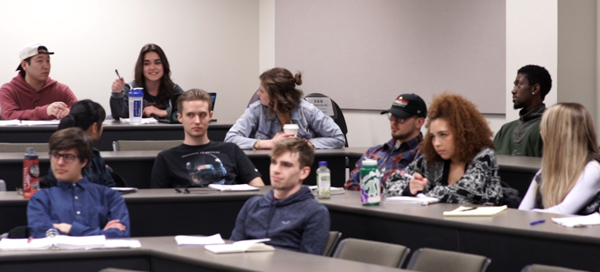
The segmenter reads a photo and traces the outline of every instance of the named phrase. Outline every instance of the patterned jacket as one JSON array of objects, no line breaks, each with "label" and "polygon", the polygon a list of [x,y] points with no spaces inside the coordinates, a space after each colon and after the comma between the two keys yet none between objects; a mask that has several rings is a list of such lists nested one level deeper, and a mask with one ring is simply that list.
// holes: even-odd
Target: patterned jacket
[{"label": "patterned jacket", "polygon": [[[424,157],[419,158],[403,170],[410,175],[416,172],[421,174],[430,181],[423,192],[425,195],[438,198],[441,202],[452,203],[492,205],[497,205],[501,203],[502,199],[502,189],[498,172],[498,166],[494,149],[485,147],[476,155],[471,163],[467,165],[464,176],[455,184],[451,185],[446,185],[442,184],[442,178],[444,170],[444,161],[437,162],[430,166],[425,162]],[[388,196],[411,195],[408,189],[409,179],[395,172],[388,180],[385,186],[384,195]]]}]

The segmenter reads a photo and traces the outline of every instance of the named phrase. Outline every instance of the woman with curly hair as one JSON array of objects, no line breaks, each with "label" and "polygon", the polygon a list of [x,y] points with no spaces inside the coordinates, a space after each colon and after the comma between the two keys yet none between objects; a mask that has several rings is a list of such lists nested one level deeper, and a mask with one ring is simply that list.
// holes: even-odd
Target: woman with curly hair
[{"label": "woman with curly hair", "polygon": [[436,97],[430,107],[426,125],[428,131],[419,149],[423,156],[413,162],[403,170],[413,177],[408,178],[398,173],[391,175],[384,189],[384,194],[388,196],[402,195],[407,196],[414,196],[420,193],[440,199],[440,202],[491,205],[499,205],[502,199],[502,190],[498,173],[498,168],[492,138],[493,134],[483,116],[472,102],[457,94],[445,93]]},{"label": "woman with curly hair", "polygon": [[[338,125],[332,119],[310,103],[302,99],[302,91],[295,87],[302,84],[302,76],[299,72],[294,75],[288,70],[283,68],[274,68],[260,74],[260,88],[258,92],[260,100],[251,104],[228,132],[225,138],[225,142],[233,142],[243,149],[272,149],[275,143],[287,138],[296,137],[304,138],[316,148],[322,149],[339,148],[343,147],[345,143],[345,137]],[[297,124],[299,129],[297,134],[282,132],[284,124]]]},{"label": "woman with curly hair", "polygon": [[522,210],[530,210],[563,214],[589,214],[598,211],[598,205],[587,205],[600,190],[600,174],[599,151],[593,121],[589,113],[582,105],[575,103],[559,103],[549,108],[544,112],[540,125],[540,132],[543,142],[542,165],[541,170],[535,175],[525,196],[519,207]]}]

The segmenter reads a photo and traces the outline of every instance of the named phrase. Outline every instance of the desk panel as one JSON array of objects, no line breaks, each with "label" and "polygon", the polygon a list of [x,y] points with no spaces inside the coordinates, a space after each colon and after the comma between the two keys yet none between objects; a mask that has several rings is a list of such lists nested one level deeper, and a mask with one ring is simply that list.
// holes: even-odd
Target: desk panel
[{"label": "desk panel", "polygon": [[[116,140],[184,140],[183,126],[180,124],[161,124],[135,125],[125,124],[112,120],[107,120],[103,123],[104,127],[104,131],[100,140],[93,145],[101,151],[113,151],[112,142]],[[57,125],[44,125],[42,126],[6,126],[0,127],[0,142],[15,143],[47,143],[49,138],[57,129]],[[231,127],[235,120],[224,120],[222,121],[209,124],[208,135],[209,139],[216,141],[223,141],[227,132]]]}]

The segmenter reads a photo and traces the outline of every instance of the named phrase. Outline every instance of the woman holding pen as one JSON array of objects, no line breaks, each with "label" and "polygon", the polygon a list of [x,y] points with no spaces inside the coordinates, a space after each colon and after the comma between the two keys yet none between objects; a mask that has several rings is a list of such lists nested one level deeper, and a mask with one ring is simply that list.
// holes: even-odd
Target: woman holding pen
[{"label": "woman holding pen", "polygon": [[385,185],[384,194],[388,196],[395,196],[399,195],[412,196],[422,193],[428,196],[438,198],[441,202],[490,205],[499,205],[502,199],[502,190],[492,138],[493,134],[483,116],[476,108],[474,104],[460,95],[444,93],[435,98],[429,109],[426,126],[428,131],[419,149],[423,156],[414,161],[403,170],[413,177],[407,178],[401,173],[392,174]]},{"label": "woman holding pen", "polygon": [[171,72],[168,60],[162,48],[155,44],[145,44],[141,50],[136,63],[135,70],[135,79],[129,84],[125,84],[125,79],[117,74],[120,77],[112,83],[112,94],[110,100],[111,112],[114,119],[129,118],[128,99],[127,95],[131,88],[140,87],[144,88],[144,95],[143,99],[144,103],[143,116],[148,117],[152,117],[169,122],[177,122],[175,105],[176,99],[183,93],[183,89],[173,82],[170,77]]}]

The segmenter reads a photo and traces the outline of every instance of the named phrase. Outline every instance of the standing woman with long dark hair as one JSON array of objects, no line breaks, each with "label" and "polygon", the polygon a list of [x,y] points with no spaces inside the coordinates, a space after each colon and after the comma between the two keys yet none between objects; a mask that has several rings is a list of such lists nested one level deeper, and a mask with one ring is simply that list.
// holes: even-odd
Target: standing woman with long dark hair
[{"label": "standing woman with long dark hair", "polygon": [[[105,119],[106,115],[104,108],[99,104],[93,101],[88,99],[81,100],[72,105],[70,113],[60,121],[58,128],[59,130],[71,127],[79,127],[88,134],[93,141],[98,141],[103,131],[103,126],[102,124]],[[86,176],[90,182],[107,186],[112,187],[116,186],[115,182],[111,174],[106,168],[106,164],[102,158],[98,149],[93,148],[92,153],[92,158],[83,170],[83,176]],[[45,186],[51,187],[57,185],[57,181],[51,169],[50,169],[46,178]]]},{"label": "standing woman with long dark hair", "polygon": [[153,117],[171,122],[177,122],[176,113],[176,99],[183,93],[183,89],[173,82],[170,77],[171,73],[169,62],[162,48],[155,44],[146,44],[141,50],[136,63],[135,70],[135,80],[129,84],[125,84],[124,78],[120,78],[114,81],[112,85],[112,94],[110,100],[111,112],[114,119],[125,118],[129,118],[128,99],[128,93],[131,87],[135,88],[138,87],[144,88],[144,95],[143,99],[144,103],[143,117]]},{"label": "standing woman with long dark hair", "polygon": [[[320,110],[310,103],[302,99],[302,91],[295,87],[302,84],[302,76],[299,72],[294,75],[285,68],[273,68],[260,75],[260,88],[258,92],[260,99],[249,106],[228,132],[225,139],[226,142],[233,142],[243,149],[271,149],[275,142],[292,137],[299,137],[305,139],[317,149],[343,148],[345,142],[344,134],[331,117],[327,116]],[[298,134],[282,132],[285,124],[296,124],[298,128]]]}]

